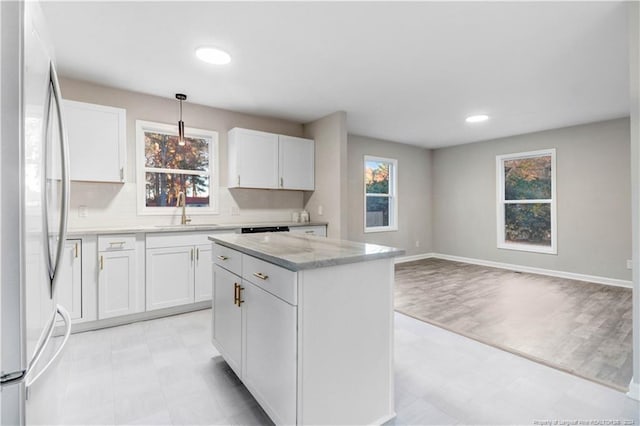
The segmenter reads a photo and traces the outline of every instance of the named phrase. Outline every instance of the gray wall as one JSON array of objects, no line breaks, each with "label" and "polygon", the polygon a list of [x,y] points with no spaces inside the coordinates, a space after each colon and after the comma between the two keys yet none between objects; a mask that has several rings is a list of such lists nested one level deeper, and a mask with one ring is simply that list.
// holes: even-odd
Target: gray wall
[{"label": "gray wall", "polygon": [[[433,252],[478,259],[626,280],[631,279],[631,273],[626,267],[626,260],[631,259],[630,150],[629,118],[614,120],[546,131],[441,149],[433,150]],[[556,147],[557,175],[557,210],[558,254],[554,255],[496,249],[496,155]]]},{"label": "gray wall", "polygon": [[[413,255],[431,252],[431,237],[431,151],[423,148],[355,135],[348,135],[348,202],[349,212],[348,239],[403,248],[407,251],[406,255]],[[398,230],[394,231],[364,234],[364,155],[377,156],[396,159],[398,163]],[[418,240],[420,247],[415,247]]]},{"label": "gray wall", "polygon": [[346,181],[347,177],[347,133],[346,128],[347,116],[345,112],[336,112],[310,123],[304,124],[304,136],[315,140],[315,191],[305,193],[305,207],[308,211],[312,220],[328,222],[328,238],[347,239],[348,218]]},{"label": "gray wall", "polygon": [[[173,98],[165,98],[103,86],[75,79],[61,78],[61,90],[64,98],[79,101],[123,108],[127,111],[127,164],[124,184],[72,182],[71,201],[70,228],[179,223],[179,212],[165,216],[143,216],[137,214],[136,193],[136,119],[164,123],[175,124],[178,117],[177,101]],[[275,118],[250,115],[186,102],[184,106],[183,118],[186,126],[217,131],[219,138],[219,215],[192,215],[193,223],[222,223],[235,222],[290,221],[292,211],[300,211],[303,207],[303,191],[288,191],[245,189],[227,189],[227,131],[234,127],[240,127],[295,136],[303,136],[303,124]],[[89,217],[78,217],[79,206],[88,206]],[[240,208],[239,215],[232,214],[232,208]]]}]

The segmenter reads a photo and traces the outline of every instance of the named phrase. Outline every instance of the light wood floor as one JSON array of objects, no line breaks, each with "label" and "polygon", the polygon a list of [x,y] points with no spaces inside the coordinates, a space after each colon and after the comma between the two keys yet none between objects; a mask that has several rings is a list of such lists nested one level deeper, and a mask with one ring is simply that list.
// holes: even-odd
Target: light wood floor
[{"label": "light wood floor", "polygon": [[632,374],[632,293],[630,289],[511,271],[437,259],[426,259],[418,261],[396,265],[395,307],[397,311],[492,345],[569,372],[623,390],[627,390]]}]

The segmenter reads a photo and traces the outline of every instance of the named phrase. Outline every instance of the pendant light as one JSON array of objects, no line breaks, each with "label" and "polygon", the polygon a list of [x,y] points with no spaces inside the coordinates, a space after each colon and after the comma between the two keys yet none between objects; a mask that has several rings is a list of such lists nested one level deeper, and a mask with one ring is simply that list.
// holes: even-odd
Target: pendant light
[{"label": "pendant light", "polygon": [[185,145],[184,124],[182,120],[182,102],[186,100],[187,96],[184,94],[179,93],[174,96],[179,100],[180,110],[180,118],[178,122],[178,145],[183,146]]}]

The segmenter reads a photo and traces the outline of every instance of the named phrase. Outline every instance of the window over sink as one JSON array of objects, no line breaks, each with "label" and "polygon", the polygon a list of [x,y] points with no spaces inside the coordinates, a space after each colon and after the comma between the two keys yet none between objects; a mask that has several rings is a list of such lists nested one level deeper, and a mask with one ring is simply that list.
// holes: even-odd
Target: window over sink
[{"label": "window over sink", "polygon": [[216,214],[218,205],[217,193],[218,183],[218,133],[214,131],[190,128],[185,128],[185,145],[178,144],[177,127],[173,125],[137,120],[136,130],[138,200],[138,214],[172,215],[176,212],[178,193],[184,192],[189,214]]}]

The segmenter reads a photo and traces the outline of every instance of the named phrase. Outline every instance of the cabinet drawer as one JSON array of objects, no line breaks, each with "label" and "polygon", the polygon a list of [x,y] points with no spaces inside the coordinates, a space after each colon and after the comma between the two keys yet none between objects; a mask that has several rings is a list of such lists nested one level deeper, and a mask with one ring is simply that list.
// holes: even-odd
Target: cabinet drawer
[{"label": "cabinet drawer", "polygon": [[120,235],[98,236],[98,251],[102,252],[105,251],[112,251],[131,250],[135,250],[135,242],[136,240],[135,235],[129,234],[125,235]]},{"label": "cabinet drawer", "polygon": [[242,254],[237,251],[218,244],[213,244],[213,259],[216,264],[239,276],[242,274]]},{"label": "cabinet drawer", "polygon": [[291,227],[290,230],[291,233],[296,233],[326,237],[326,226],[297,226],[295,227]]},{"label": "cabinet drawer", "polygon": [[247,255],[243,255],[242,264],[242,278],[253,283],[259,287],[293,305],[297,305],[297,273]]},{"label": "cabinet drawer", "polygon": [[173,232],[151,233],[146,233],[146,248],[161,248],[187,246],[201,245],[210,243],[208,236],[219,233],[227,233],[231,231],[215,231],[199,231],[193,232],[185,231]]}]

